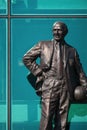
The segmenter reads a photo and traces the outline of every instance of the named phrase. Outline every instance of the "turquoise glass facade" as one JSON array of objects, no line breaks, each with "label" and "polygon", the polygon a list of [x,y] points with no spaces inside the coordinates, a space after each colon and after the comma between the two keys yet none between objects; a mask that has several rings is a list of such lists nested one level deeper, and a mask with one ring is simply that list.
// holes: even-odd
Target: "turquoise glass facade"
[{"label": "turquoise glass facade", "polygon": [[[11,66],[12,74],[12,86],[11,84],[12,90],[12,126],[13,130],[21,129],[22,126],[24,130],[32,129],[33,130],[37,130],[39,129],[39,125],[41,108],[39,100],[41,100],[36,95],[34,90],[28,82],[26,78],[26,77],[29,72],[25,67],[22,62],[22,58],[25,53],[29,49],[35,44],[42,40],[52,39],[53,38],[52,33],[52,26],[55,21],[61,21],[67,24],[67,25],[69,29],[68,35],[66,37],[66,42],[73,46],[78,50],[83,67],[86,73],[87,73],[87,69],[86,65],[87,61],[87,40],[86,36],[87,32],[87,19],[81,18],[80,19],[76,18],[39,18],[32,18],[30,19],[26,18],[20,19],[16,18],[18,19],[12,19],[11,26],[12,38],[11,45],[12,43],[11,54],[11,61],[12,68]],[[86,113],[87,105],[85,104],[72,104],[70,110],[69,116],[68,118],[68,122],[71,122],[70,130],[72,130],[75,128],[82,130],[87,128],[86,121],[87,123],[87,111]],[[84,31],[84,36],[83,34]]]},{"label": "turquoise glass facade", "polygon": [[11,8],[12,10],[12,14],[33,14],[31,15],[36,14],[34,15],[40,14],[44,14],[42,15],[47,14],[86,14],[87,12],[87,1],[85,0],[13,0]]},{"label": "turquoise glass facade", "polygon": [[6,37],[6,20],[4,19],[0,19],[0,130],[6,130],[7,120],[7,95],[6,97],[7,93],[6,76],[6,70],[7,72],[6,66],[6,62],[7,64],[6,60],[7,56],[6,55],[7,53],[6,48],[7,44]]},{"label": "turquoise glass facade", "polygon": [[0,14],[2,15],[7,14],[7,1],[9,0],[0,0]]},{"label": "turquoise glass facade", "polygon": [[[22,61],[23,56],[26,52],[28,50],[34,45],[40,41],[43,40],[50,40],[53,38],[52,33],[52,26],[55,21],[61,21],[67,24],[69,31],[65,39],[67,43],[75,47],[78,51],[84,70],[87,76],[87,19],[87,0],[0,0],[0,60],[1,58],[0,67],[0,130],[39,130],[40,117],[41,111],[41,107],[40,98],[36,95],[34,90],[28,82],[26,77],[29,72],[25,67]],[[73,129],[82,130],[86,130],[87,128],[87,104],[72,104],[70,108],[68,119],[68,124],[70,121],[70,129],[68,130],[75,130]]]}]

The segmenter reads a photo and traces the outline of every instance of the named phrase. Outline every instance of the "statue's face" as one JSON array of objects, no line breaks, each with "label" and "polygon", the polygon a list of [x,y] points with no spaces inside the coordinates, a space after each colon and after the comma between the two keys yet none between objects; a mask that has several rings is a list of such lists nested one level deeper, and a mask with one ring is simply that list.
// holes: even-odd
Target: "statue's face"
[{"label": "statue's face", "polygon": [[58,23],[54,25],[56,26],[53,27],[53,36],[56,41],[60,41],[63,40],[65,35],[64,34],[64,29],[62,25]]}]

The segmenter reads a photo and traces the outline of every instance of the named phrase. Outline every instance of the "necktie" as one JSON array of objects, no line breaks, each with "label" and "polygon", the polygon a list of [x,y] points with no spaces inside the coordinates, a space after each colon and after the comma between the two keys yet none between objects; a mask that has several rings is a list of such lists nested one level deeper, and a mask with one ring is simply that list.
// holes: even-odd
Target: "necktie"
[{"label": "necktie", "polygon": [[57,60],[58,68],[57,66],[58,70],[57,72],[58,74],[58,79],[61,79],[63,75],[63,68],[62,55],[61,43],[57,43]]}]

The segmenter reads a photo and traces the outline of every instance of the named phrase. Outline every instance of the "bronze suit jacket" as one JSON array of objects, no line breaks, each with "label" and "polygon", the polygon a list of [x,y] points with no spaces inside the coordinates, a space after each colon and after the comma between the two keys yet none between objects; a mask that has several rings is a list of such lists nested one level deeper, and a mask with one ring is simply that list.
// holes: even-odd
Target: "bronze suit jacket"
[{"label": "bronze suit jacket", "polygon": [[[35,84],[37,85],[34,86],[38,93],[39,89],[41,90],[41,86],[43,82],[44,78],[43,80],[43,73],[50,69],[52,60],[52,58],[54,50],[54,41],[41,41],[32,48],[24,55],[23,60],[23,61],[25,65],[30,71],[33,75],[37,77]],[[79,85],[86,86],[87,86],[87,79],[82,67],[81,63],[80,62],[79,56],[76,50],[76,49],[64,42],[64,56],[63,61],[65,73],[67,84],[68,89],[71,101],[73,98],[73,94],[75,87]],[[39,56],[40,60],[40,64],[37,63],[36,60]],[[32,80],[31,81],[32,83]]]}]

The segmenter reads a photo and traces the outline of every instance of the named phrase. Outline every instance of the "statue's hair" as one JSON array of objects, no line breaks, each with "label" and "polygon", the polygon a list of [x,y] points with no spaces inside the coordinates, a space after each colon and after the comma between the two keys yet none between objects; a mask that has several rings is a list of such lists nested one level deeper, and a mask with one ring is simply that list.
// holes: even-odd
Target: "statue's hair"
[{"label": "statue's hair", "polygon": [[64,34],[65,36],[68,32],[68,29],[66,24],[62,22],[55,22],[53,25],[53,29],[57,24],[61,25],[64,30]]}]

